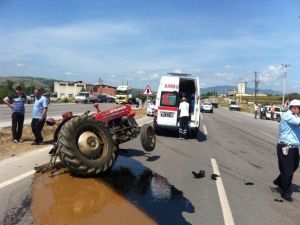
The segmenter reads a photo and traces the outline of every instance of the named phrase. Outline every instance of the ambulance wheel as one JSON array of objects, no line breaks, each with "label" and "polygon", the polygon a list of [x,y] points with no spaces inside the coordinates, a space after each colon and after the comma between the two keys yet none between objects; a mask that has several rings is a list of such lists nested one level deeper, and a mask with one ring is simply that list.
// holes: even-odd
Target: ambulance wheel
[{"label": "ambulance wheel", "polygon": [[155,147],[156,143],[156,138],[154,130],[152,126],[148,124],[146,124],[141,127],[140,136],[141,143],[145,151],[153,151]]},{"label": "ambulance wheel", "polygon": [[158,126],[156,121],[153,121],[153,128],[156,135],[159,135],[160,134],[160,130],[159,126]]},{"label": "ambulance wheel", "polygon": [[192,138],[196,138],[198,134],[199,128],[192,128],[190,132],[192,132],[190,134]]}]

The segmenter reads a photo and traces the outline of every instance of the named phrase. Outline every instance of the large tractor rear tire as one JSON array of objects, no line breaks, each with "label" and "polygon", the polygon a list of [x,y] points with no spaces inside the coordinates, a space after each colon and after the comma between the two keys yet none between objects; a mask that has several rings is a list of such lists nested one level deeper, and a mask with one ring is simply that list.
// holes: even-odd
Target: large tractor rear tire
[{"label": "large tractor rear tire", "polygon": [[111,136],[108,130],[104,124],[96,120],[90,116],[83,116],[79,117],[75,117],[66,123],[60,133],[58,139],[58,148],[60,151],[60,158],[71,173],[77,176],[93,176],[104,172],[113,166],[116,160],[116,149]]},{"label": "large tractor rear tire", "polygon": [[141,127],[140,135],[141,143],[144,149],[144,150],[149,151],[153,151],[155,147],[156,143],[156,138],[155,133],[153,127],[148,124],[146,124]]}]

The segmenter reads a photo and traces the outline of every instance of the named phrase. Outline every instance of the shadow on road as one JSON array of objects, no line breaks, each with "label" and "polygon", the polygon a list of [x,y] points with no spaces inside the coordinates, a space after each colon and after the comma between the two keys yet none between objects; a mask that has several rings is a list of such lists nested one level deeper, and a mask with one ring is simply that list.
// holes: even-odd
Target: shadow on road
[{"label": "shadow on road", "polygon": [[203,142],[207,140],[207,136],[201,131],[199,129],[196,139],[198,142]]},{"label": "shadow on road", "polygon": [[[146,212],[146,214],[155,220],[159,224],[178,224],[182,225],[189,224],[182,215],[183,212],[192,213],[195,211],[194,207],[190,201],[184,197],[183,192],[175,188],[173,185],[169,184],[167,179],[160,175],[151,171],[151,170],[143,165],[139,162],[130,158],[124,157],[120,157],[114,166],[112,171],[110,174],[106,174],[102,179],[116,190],[121,193],[129,200],[139,208]],[[155,158],[158,156],[152,156]]]},{"label": "shadow on road", "polygon": [[300,186],[296,184],[292,184],[291,187],[291,191],[294,192],[300,192]]},{"label": "shadow on road", "polygon": [[155,161],[161,157],[157,155],[152,155],[151,153],[143,151],[144,150],[134,149],[120,149],[119,154],[119,155],[127,157],[132,157],[136,156],[138,157],[142,156],[147,158],[146,161],[151,161],[149,162]]},{"label": "shadow on road", "polygon": [[[178,138],[178,131],[167,130],[161,129],[157,135],[158,136],[167,137],[171,137]],[[199,142],[203,142],[207,140],[207,136],[201,131],[199,129],[197,136],[195,137],[188,136],[187,140],[188,139],[195,139]]]}]

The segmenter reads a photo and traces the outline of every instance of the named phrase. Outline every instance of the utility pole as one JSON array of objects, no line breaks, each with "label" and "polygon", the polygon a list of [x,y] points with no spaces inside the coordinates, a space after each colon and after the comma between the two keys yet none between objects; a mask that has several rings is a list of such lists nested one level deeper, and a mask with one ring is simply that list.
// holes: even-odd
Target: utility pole
[{"label": "utility pole", "polygon": [[255,78],[254,83],[254,104],[256,104],[256,97],[258,90],[258,85],[260,81],[257,79],[257,76],[258,72],[256,71],[254,71]]},{"label": "utility pole", "polygon": [[285,85],[286,87],[285,82],[287,75],[288,67],[290,67],[290,64],[282,64],[282,67],[286,68],[284,69],[283,82],[283,92],[282,103],[282,107],[284,105],[285,97]]}]

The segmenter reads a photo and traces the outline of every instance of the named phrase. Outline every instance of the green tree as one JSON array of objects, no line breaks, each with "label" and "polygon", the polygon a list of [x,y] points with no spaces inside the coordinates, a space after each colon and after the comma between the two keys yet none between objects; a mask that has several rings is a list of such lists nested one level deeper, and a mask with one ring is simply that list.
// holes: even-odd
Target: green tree
[{"label": "green tree", "polygon": [[11,92],[14,92],[14,86],[15,82],[11,80],[6,80],[7,85],[6,83],[6,85],[7,89]]}]

